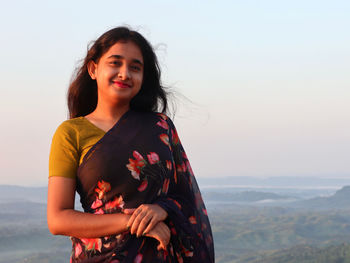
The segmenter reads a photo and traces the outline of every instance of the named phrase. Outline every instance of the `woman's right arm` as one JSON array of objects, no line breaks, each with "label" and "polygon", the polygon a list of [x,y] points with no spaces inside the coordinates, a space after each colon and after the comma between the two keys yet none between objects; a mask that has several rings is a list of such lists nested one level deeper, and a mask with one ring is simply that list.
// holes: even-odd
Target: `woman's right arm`
[{"label": "woman's right arm", "polygon": [[75,192],[75,179],[67,178],[65,177],[53,176],[49,178],[48,189],[47,212],[47,219],[50,232],[55,235],[59,235],[72,236],[82,238],[95,238],[105,236],[118,234],[127,230],[127,223],[130,217],[131,216],[121,213],[97,215],[74,210]]},{"label": "woman's right arm", "polygon": [[[48,191],[47,214],[48,226],[51,233],[55,235],[59,235],[72,236],[80,238],[97,238],[102,236],[115,235],[128,230],[127,225],[131,215],[121,213],[97,215],[74,210],[75,188],[75,179],[56,176],[49,177]],[[170,238],[170,231],[166,225],[162,222],[160,222],[146,235],[148,236],[157,239],[160,243],[157,248],[165,250]]]}]

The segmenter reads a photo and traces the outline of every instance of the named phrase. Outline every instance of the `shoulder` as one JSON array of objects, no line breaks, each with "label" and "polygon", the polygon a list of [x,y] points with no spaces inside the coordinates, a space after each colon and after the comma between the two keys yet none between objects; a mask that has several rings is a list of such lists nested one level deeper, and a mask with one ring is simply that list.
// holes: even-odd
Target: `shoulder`
[{"label": "shoulder", "polygon": [[171,118],[167,115],[163,113],[156,113],[156,114],[160,120],[161,122],[165,122],[169,125],[170,125],[171,128],[175,128],[175,126]]},{"label": "shoulder", "polygon": [[165,121],[171,121],[171,118],[165,114],[164,113],[156,112],[149,112],[146,114],[150,114],[149,115],[154,117],[152,118],[162,121],[162,120]]},{"label": "shoulder", "polygon": [[63,121],[57,128],[53,136],[53,140],[62,140],[75,144],[78,139],[80,131],[81,130],[85,127],[86,123],[83,117],[79,117],[75,118]]},{"label": "shoulder", "polygon": [[136,113],[137,118],[143,119],[147,122],[151,122],[156,121],[156,122],[161,121],[161,122],[165,121],[168,122],[168,121],[172,122],[170,118],[166,114],[158,112],[144,111],[134,111],[135,115]]},{"label": "shoulder", "polygon": [[85,121],[83,117],[78,117],[70,119],[64,121],[59,125],[57,129],[68,130],[75,130],[79,128],[81,126],[85,124]]},{"label": "shoulder", "polygon": [[[173,128],[175,127],[173,122],[171,118],[167,115],[163,113],[157,112],[148,112],[147,114],[151,116],[151,117],[157,124],[158,125],[162,127],[165,126]],[[168,129],[167,127],[166,129]]]}]

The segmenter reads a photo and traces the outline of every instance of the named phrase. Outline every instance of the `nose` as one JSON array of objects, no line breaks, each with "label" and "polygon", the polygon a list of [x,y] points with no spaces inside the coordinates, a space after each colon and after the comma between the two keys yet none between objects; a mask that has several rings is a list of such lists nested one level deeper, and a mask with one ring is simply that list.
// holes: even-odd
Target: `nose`
[{"label": "nose", "polygon": [[124,80],[129,79],[130,77],[130,73],[128,68],[125,64],[119,68],[118,77],[119,79]]}]

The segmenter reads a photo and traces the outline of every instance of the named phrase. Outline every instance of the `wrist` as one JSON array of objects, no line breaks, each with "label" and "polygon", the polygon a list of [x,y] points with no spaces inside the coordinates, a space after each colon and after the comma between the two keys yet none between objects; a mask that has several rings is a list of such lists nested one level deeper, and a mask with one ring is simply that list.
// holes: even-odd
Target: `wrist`
[{"label": "wrist", "polygon": [[158,204],[154,204],[159,207],[159,210],[160,208],[164,215],[163,217],[165,218],[162,220],[166,220],[168,218],[168,214],[166,210],[161,206]]},{"label": "wrist", "polygon": [[115,221],[116,227],[121,232],[129,231],[128,227],[127,229],[127,224],[131,216],[131,215],[124,214],[122,213],[117,213],[119,214],[114,214],[118,216]]},{"label": "wrist", "polygon": [[124,230],[129,232],[130,230],[130,225],[129,227],[127,226],[130,218],[131,218],[131,215],[126,215],[124,216],[124,220],[123,224]]}]

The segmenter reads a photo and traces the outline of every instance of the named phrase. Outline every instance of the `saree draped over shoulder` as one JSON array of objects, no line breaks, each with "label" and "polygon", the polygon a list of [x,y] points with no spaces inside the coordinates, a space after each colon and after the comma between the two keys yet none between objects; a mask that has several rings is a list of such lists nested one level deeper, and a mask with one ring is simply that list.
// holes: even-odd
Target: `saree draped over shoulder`
[{"label": "saree draped over shoulder", "polygon": [[172,122],[165,114],[138,112],[130,110],[89,150],[78,169],[77,176],[77,189],[85,212],[96,214],[123,213],[124,208],[136,208],[142,204],[157,204],[167,211],[168,216],[165,222],[171,231],[171,238],[166,250],[157,250],[158,240],[143,236],[138,238],[128,232],[110,236],[94,238],[86,238],[70,237],[73,244],[71,258],[71,262],[130,262],[134,263],[147,262],[214,262],[214,251],[212,234],[207,212],[189,162]]}]

